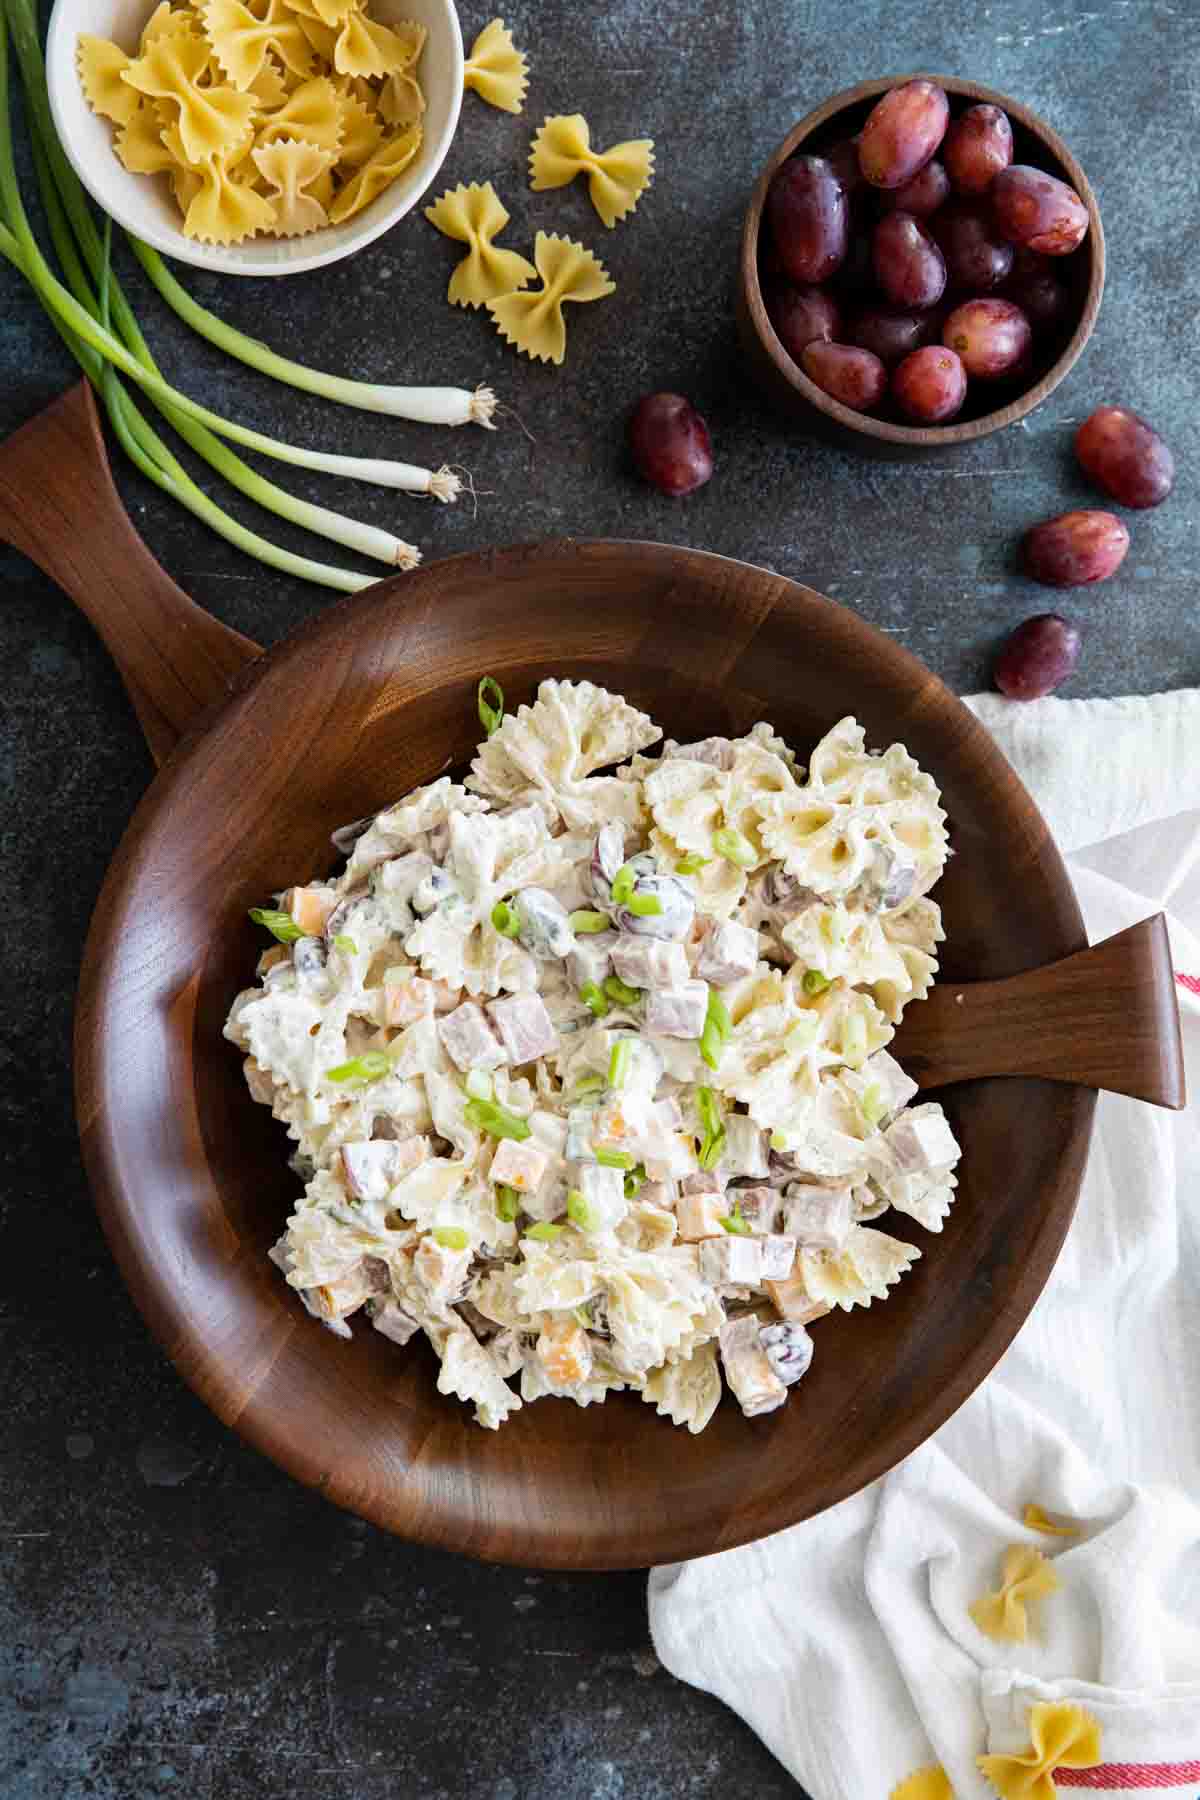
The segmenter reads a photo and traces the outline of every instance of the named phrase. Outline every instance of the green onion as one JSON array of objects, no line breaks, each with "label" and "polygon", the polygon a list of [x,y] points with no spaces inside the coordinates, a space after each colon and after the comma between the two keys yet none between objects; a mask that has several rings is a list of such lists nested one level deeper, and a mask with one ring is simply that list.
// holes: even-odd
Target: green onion
[{"label": "green onion", "polygon": [[716,1070],[727,1040],[732,1031],[732,1021],[723,1001],[715,990],[710,989],[707,1006],[705,1022],[699,1041],[700,1056],[711,1069]]},{"label": "green onion", "polygon": [[627,905],[634,893],[637,875],[631,864],[625,863],[617,872],[611,885],[611,897],[614,904]]},{"label": "green onion", "polygon": [[842,1037],[842,1050],[845,1061],[855,1067],[859,1066],[866,1056],[867,1050],[867,1029],[865,1021],[860,1014],[852,1014],[844,1023]]},{"label": "green onion", "polygon": [[265,927],[280,943],[291,943],[307,935],[287,912],[275,909],[253,908],[248,910],[250,919],[255,923]]},{"label": "green onion", "polygon": [[613,1046],[610,1056],[608,1075],[608,1084],[610,1088],[617,1089],[624,1087],[632,1062],[632,1045],[629,1039],[619,1039]]},{"label": "green onion", "polygon": [[705,857],[696,852],[691,852],[682,857],[676,864],[676,873],[684,875],[694,875],[713,860],[709,857]]},{"label": "green onion", "polygon": [[595,1151],[595,1160],[601,1165],[625,1170],[629,1170],[634,1167],[636,1159],[632,1154],[600,1148]]},{"label": "green onion", "polygon": [[500,727],[504,718],[504,693],[498,682],[490,676],[485,676],[479,681],[477,691],[477,707],[479,719],[489,739]]},{"label": "green onion", "polygon": [[573,1309],[573,1316],[582,1329],[590,1331],[593,1327],[593,1321],[590,1309],[590,1304],[584,1304]]},{"label": "green onion", "polygon": [[588,981],[583,984],[579,991],[579,996],[581,1000],[592,1012],[598,1018],[604,1017],[610,1009],[609,1003],[605,997],[600,987],[593,981]]},{"label": "green onion", "polygon": [[880,1085],[872,1082],[865,1091],[860,1103],[862,1113],[868,1125],[873,1127],[878,1124],[887,1110]]},{"label": "green onion", "polygon": [[357,946],[353,938],[345,934],[336,934],[333,941],[334,947],[344,954],[351,955],[357,954]]},{"label": "green onion", "polygon": [[599,933],[609,928],[609,920],[604,913],[588,909],[575,910],[569,914],[569,922],[573,931],[581,935]]},{"label": "green onion", "polygon": [[572,1097],[576,1099],[600,1090],[605,1086],[604,1079],[599,1073],[583,1075],[576,1084]]},{"label": "green onion", "polygon": [[596,1229],[599,1221],[597,1210],[578,1189],[569,1189],[567,1195],[567,1214],[570,1220],[582,1230],[591,1231]]},{"label": "green onion", "polygon": [[624,904],[627,910],[635,916],[656,916],[661,914],[663,909],[661,901],[658,896],[651,894],[641,895],[634,892]]},{"label": "green onion", "polygon": [[700,1086],[696,1092],[697,1106],[704,1134],[698,1156],[700,1168],[710,1171],[719,1162],[727,1140],[727,1134],[719,1102],[713,1089],[707,1086]]},{"label": "green onion", "polygon": [[719,1223],[726,1232],[733,1235],[752,1235],[752,1228],[741,1213],[740,1202],[735,1200],[734,1206],[728,1215],[719,1215]]},{"label": "green onion", "polygon": [[744,869],[753,868],[759,859],[758,853],[748,838],[734,828],[724,827],[714,831],[712,839],[714,849],[726,860]]},{"label": "green onion", "polygon": [[539,1223],[530,1227],[524,1235],[530,1239],[541,1242],[551,1242],[561,1235],[564,1227],[560,1225],[549,1223]]},{"label": "green onion", "polygon": [[514,1222],[520,1210],[520,1197],[517,1190],[505,1184],[497,1184],[494,1200],[494,1208],[497,1218],[503,1222]]},{"label": "green onion", "polygon": [[786,1132],[776,1130],[771,1133],[769,1141],[771,1149],[783,1154],[790,1149],[790,1140]]},{"label": "green onion", "polygon": [[644,1165],[640,1164],[626,1174],[624,1182],[624,1192],[626,1200],[632,1200],[636,1197],[644,1183],[646,1176]]},{"label": "green onion", "polygon": [[505,901],[498,901],[491,911],[491,923],[499,934],[507,938],[517,938],[520,927],[516,912]]},{"label": "green onion", "polygon": [[493,1096],[493,1083],[491,1075],[484,1069],[471,1069],[466,1076],[464,1084],[468,1096],[482,1100],[491,1100]]},{"label": "green onion", "polygon": [[809,969],[804,972],[801,983],[804,994],[810,997],[818,996],[827,990],[831,984],[831,979],[825,976],[815,969]]},{"label": "green onion", "polygon": [[443,1247],[452,1250],[462,1250],[467,1248],[470,1241],[468,1232],[462,1227],[443,1226],[434,1228],[432,1235],[436,1242]]},{"label": "green onion", "polygon": [[493,1101],[472,1097],[464,1107],[464,1117],[470,1125],[493,1136],[521,1141],[531,1136],[531,1129],[527,1121]]},{"label": "green onion", "polygon": [[635,1006],[642,999],[642,991],[625,983],[615,975],[605,978],[603,985],[603,992],[612,1001],[627,1008]]},{"label": "green onion", "polygon": [[390,1058],[384,1052],[372,1051],[352,1059],[327,1071],[327,1079],[340,1083],[350,1082],[359,1083],[373,1082],[388,1074],[393,1066]]}]

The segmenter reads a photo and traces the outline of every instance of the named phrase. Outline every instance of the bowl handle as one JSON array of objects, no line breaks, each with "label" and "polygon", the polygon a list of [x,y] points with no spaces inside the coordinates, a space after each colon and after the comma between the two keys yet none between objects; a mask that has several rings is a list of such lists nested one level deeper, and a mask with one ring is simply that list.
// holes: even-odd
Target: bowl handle
[{"label": "bowl handle", "polygon": [[186,729],[214,703],[226,697],[238,672],[260,654],[260,647],[197,607],[163,570],[130,523],[112,479],[91,387],[79,382],[0,445],[0,535],[36,563],[80,606],[113,656],[156,763],[162,764]]},{"label": "bowl handle", "polygon": [[1180,1111],[1186,1103],[1181,1031],[1166,920],[1160,913],[1058,962],[997,981],[958,984],[946,978],[924,1001],[908,1010],[891,1048],[923,1089],[985,1076],[1034,1076],[1121,1093]]}]

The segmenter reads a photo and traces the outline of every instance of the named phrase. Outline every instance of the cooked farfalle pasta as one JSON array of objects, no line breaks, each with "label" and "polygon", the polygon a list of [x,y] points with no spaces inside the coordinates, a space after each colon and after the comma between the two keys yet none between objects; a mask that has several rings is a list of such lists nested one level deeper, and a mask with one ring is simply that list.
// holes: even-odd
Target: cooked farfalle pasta
[{"label": "cooked farfalle pasta", "polygon": [[489,22],[476,37],[464,66],[464,87],[475,92],[490,105],[515,114],[522,112],[528,81],[528,64],[525,55],[515,47],[511,33],[500,17]]},{"label": "cooked farfalle pasta", "polygon": [[1033,1503],[1028,1503],[1023,1510],[1022,1521],[1028,1528],[1047,1534],[1067,1537],[1079,1535],[1082,1527],[1075,1523],[1066,1524],[1054,1522],[1040,1505]]},{"label": "cooked farfalle pasta", "polygon": [[599,300],[615,292],[615,285],[595,255],[583,245],[553,233],[537,232],[533,257],[543,285],[539,290],[513,293],[488,300],[488,307],[504,339],[535,360],[563,363],[566,346],[566,329],[562,309],[565,302],[580,303]]},{"label": "cooked farfalle pasta", "polygon": [[987,1754],[976,1759],[979,1768],[1002,1800],[1056,1800],[1058,1789],[1052,1777],[1057,1769],[1086,1770],[1101,1764],[1101,1724],[1079,1704],[1061,1701],[1035,1703],[1030,1710],[1030,1748],[1024,1752]]},{"label": "cooked farfalle pasta", "polygon": [[[921,1252],[874,1224],[890,1208],[937,1233],[953,1200],[959,1148],[941,1107],[927,1102],[886,1048],[898,1010],[924,990],[941,930],[935,903],[911,896],[889,911],[883,883],[861,883],[851,896],[815,898],[770,852],[761,829],[771,803],[803,791],[795,756],[768,725],[739,737],[664,744],[652,718],[594,682],[544,680],[530,703],[494,710],[465,786],[445,776],[334,835],[343,873],[286,890],[261,917],[277,939],[226,1021],[251,1093],[286,1127],[303,1191],[271,1256],[310,1314],[343,1337],[357,1316],[399,1346],[421,1333],[440,1359],[439,1388],[492,1430],[520,1405],[555,1396],[588,1408],[626,1390],[692,1433],[705,1429],[726,1383],[748,1417],[784,1404],[814,1355],[810,1324],[884,1299]],[[276,208],[314,197],[336,150],[282,136],[243,154],[225,180],[267,179]],[[865,781],[850,720],[832,734],[842,762],[822,771],[834,804],[896,804]],[[1023,1567],[997,1605],[1023,1604]],[[902,948],[929,958],[929,969],[896,965]],[[894,759],[887,782],[920,777]]]},{"label": "cooked farfalle pasta", "polygon": [[1061,1583],[1052,1565],[1040,1550],[1025,1545],[1015,1545],[1005,1551],[999,1589],[986,1593],[969,1607],[970,1616],[984,1634],[996,1640],[1025,1643],[1029,1634],[1031,1609],[1043,1599],[1057,1591]]},{"label": "cooked farfalle pasta", "polygon": [[131,172],[165,176],[183,216],[183,235],[215,243],[236,243],[261,232],[289,238],[343,222],[368,206],[412,163],[421,149],[424,100],[417,71],[427,31],[413,20],[384,25],[368,17],[362,0],[199,0],[195,6],[160,0],[133,55],[105,40],[82,34],[77,43],[80,83],[92,108],[115,123],[115,154]]},{"label": "cooked farfalle pasta", "polygon": [[490,181],[456,186],[424,209],[426,219],[446,236],[468,246],[468,254],[458,263],[450,279],[446,297],[451,304],[478,307],[497,296],[513,292],[535,278],[537,271],[528,260],[514,251],[497,247],[493,241],[509,222],[509,215]]},{"label": "cooked farfalle pasta", "polygon": [[542,191],[563,187],[581,174],[587,175],[590,200],[605,226],[611,228],[635,209],[641,196],[654,177],[653,139],[624,141],[601,153],[591,149],[589,125],[583,114],[548,116],[533,140],[530,156],[531,190]]},{"label": "cooked farfalle pasta", "polygon": [[929,1765],[912,1773],[891,1790],[887,1800],[954,1800],[953,1790],[949,1779],[942,1765]]}]

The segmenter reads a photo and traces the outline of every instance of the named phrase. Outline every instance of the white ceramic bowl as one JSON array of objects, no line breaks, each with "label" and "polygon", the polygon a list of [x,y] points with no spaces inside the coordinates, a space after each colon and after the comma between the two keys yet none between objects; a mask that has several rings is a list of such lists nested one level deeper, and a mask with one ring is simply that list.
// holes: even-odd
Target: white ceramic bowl
[{"label": "white ceramic bowl", "polygon": [[47,70],[50,106],[62,145],[80,180],[115,221],[167,256],[206,269],[247,276],[273,276],[314,269],[338,261],[378,237],[411,210],[435,178],[455,133],[462,99],[464,59],[461,32],[453,0],[370,0],[371,15],[383,22],[411,18],[426,26],[428,35],[418,71],[427,104],[422,147],[415,161],[371,204],[349,221],[294,239],[253,238],[239,245],[216,246],[183,236],[181,216],[164,177],[129,173],[114,154],[112,122],[93,113],[82,92],[76,66],[76,42],[81,32],[112,39],[132,54],[156,0],[56,0],[47,39]]}]

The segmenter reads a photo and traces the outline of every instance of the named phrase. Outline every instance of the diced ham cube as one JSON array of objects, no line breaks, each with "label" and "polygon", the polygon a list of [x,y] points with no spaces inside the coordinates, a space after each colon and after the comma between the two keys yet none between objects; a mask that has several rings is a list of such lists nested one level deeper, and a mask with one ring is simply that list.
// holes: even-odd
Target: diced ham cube
[{"label": "diced ham cube", "polygon": [[674,1209],[679,1198],[676,1184],[670,1181],[648,1180],[643,1183],[638,1195],[638,1200],[645,1204],[669,1211]]},{"label": "diced ham cube", "polygon": [[861,1071],[861,1077],[868,1087],[878,1085],[885,1116],[896,1113],[906,1107],[919,1090],[917,1082],[911,1078],[898,1061],[886,1049],[881,1049],[867,1059]]},{"label": "diced ham cube", "polygon": [[760,1323],[752,1313],[726,1322],[720,1333],[720,1352],[726,1378],[745,1415],[751,1417],[774,1410],[786,1402],[788,1389],[776,1374],[760,1340]]},{"label": "diced ham cube", "polygon": [[753,973],[758,961],[758,933],[751,928],[726,920],[714,926],[706,935],[701,943],[696,963],[696,974],[717,987],[723,986]]},{"label": "diced ham cube", "polygon": [[340,1149],[342,1167],[348,1189],[358,1199],[368,1201],[382,1200],[399,1180],[426,1159],[429,1153],[429,1141],[419,1134],[400,1140],[377,1139],[346,1144]]},{"label": "diced ham cube", "polygon": [[571,1178],[569,1185],[575,1188],[582,1197],[587,1221],[583,1228],[590,1232],[613,1231],[626,1215],[628,1208],[624,1193],[624,1170],[593,1162],[579,1165]]},{"label": "diced ham cube", "polygon": [[375,1305],[372,1321],[375,1329],[398,1345],[406,1345],[420,1328],[418,1321],[413,1317],[395,1300],[389,1300]]},{"label": "diced ham cube", "polygon": [[706,1239],[699,1246],[700,1274],[712,1286],[730,1285],[752,1287],[761,1284],[763,1258],[761,1238],[722,1232],[720,1236]]},{"label": "diced ham cube", "polygon": [[573,987],[578,990],[590,981],[599,986],[613,972],[611,952],[618,941],[618,935],[614,930],[595,933],[577,935],[572,949],[568,952],[565,962],[566,972]]},{"label": "diced ham cube", "polygon": [[454,1249],[439,1243],[434,1236],[427,1234],[422,1237],[413,1258],[413,1272],[433,1300],[454,1302],[461,1297],[466,1284],[473,1253],[469,1245],[461,1249]]},{"label": "diced ham cube", "polygon": [[338,902],[338,897],[333,890],[305,887],[294,887],[284,895],[283,908],[306,935],[320,935]]},{"label": "diced ham cube", "polygon": [[728,1113],[725,1118],[726,1142],[721,1154],[720,1167],[727,1177],[765,1178],[769,1174],[768,1134],[746,1114]]},{"label": "diced ham cube", "polygon": [[686,952],[682,943],[640,938],[625,933],[619,935],[611,951],[613,965],[619,978],[630,986],[672,988],[684,985],[690,976]]},{"label": "diced ham cube", "polygon": [[406,1027],[423,1017],[432,1016],[434,1011],[434,983],[419,976],[397,983],[385,983],[383,990],[383,1024],[390,1026]]},{"label": "diced ham cube", "polygon": [[666,1131],[677,1132],[683,1127],[683,1113],[678,1101],[674,1096],[668,1096],[655,1102],[653,1114],[656,1123]]},{"label": "diced ham cube", "polygon": [[775,1231],[779,1216],[780,1196],[777,1189],[764,1185],[748,1187],[740,1187],[730,1191],[729,1202],[737,1205],[743,1218],[755,1235],[765,1235]]},{"label": "diced ham cube", "polygon": [[243,1069],[248,1088],[252,1098],[259,1104],[272,1105],[274,1100],[275,1086],[272,1076],[252,1057],[247,1056],[244,1062]]},{"label": "diced ham cube", "polygon": [[490,1167],[490,1179],[493,1183],[507,1185],[522,1194],[532,1193],[540,1184],[548,1166],[548,1155],[529,1141],[518,1141],[506,1138],[499,1141]]},{"label": "diced ham cube", "polygon": [[672,1132],[646,1143],[642,1159],[648,1176],[652,1181],[667,1181],[680,1180],[698,1169],[698,1161],[694,1141],[689,1134]]},{"label": "diced ham cube", "polygon": [[531,1062],[556,1050],[559,1044],[558,1034],[542,1000],[537,993],[522,993],[489,1002],[487,1008],[488,1016],[504,1047],[508,1060],[517,1066]]},{"label": "diced ham cube", "polygon": [[698,1039],[704,1029],[708,1003],[708,984],[701,980],[688,980],[673,988],[652,988],[646,994],[644,1016],[646,1031],[672,1037]]},{"label": "diced ham cube", "polygon": [[768,1280],[764,1285],[770,1300],[783,1319],[798,1324],[806,1325],[828,1314],[831,1309],[828,1303],[814,1300],[809,1294],[801,1275],[794,1274],[783,1281]]},{"label": "diced ham cube", "polygon": [[473,1001],[466,1001],[438,1022],[438,1033],[446,1053],[461,1071],[496,1069],[508,1060],[507,1052],[479,1005]]},{"label": "diced ham cube", "polygon": [[785,1190],[782,1210],[785,1229],[804,1247],[840,1251],[847,1241],[854,1219],[851,1186],[831,1187],[794,1183]]},{"label": "diced ham cube", "polygon": [[681,1184],[681,1194],[689,1196],[709,1196],[720,1198],[724,1197],[725,1183],[718,1171],[700,1170],[684,1177]]},{"label": "diced ham cube", "polygon": [[962,1153],[939,1105],[929,1104],[902,1113],[883,1135],[901,1170],[907,1173],[918,1172],[929,1173],[952,1166]]},{"label": "diced ham cube", "polygon": [[595,1146],[629,1152],[653,1130],[652,1103],[647,1095],[635,1089],[625,1089],[595,1109],[592,1125],[592,1139]]},{"label": "diced ham cube", "polygon": [[[680,1239],[686,1242],[699,1242],[716,1238],[724,1231],[719,1221],[724,1208],[724,1201],[719,1192],[705,1191],[691,1194],[681,1193],[675,1207]],[[647,1193],[647,1186],[643,1186],[642,1197]]]},{"label": "diced ham cube", "polygon": [[592,1347],[586,1332],[571,1315],[549,1320],[537,1339],[536,1353],[547,1381],[554,1387],[563,1388],[587,1380],[592,1368]]},{"label": "diced ham cube", "polygon": [[785,1281],[790,1275],[794,1264],[796,1251],[796,1239],[793,1235],[771,1233],[761,1237],[762,1251],[762,1280]]}]

